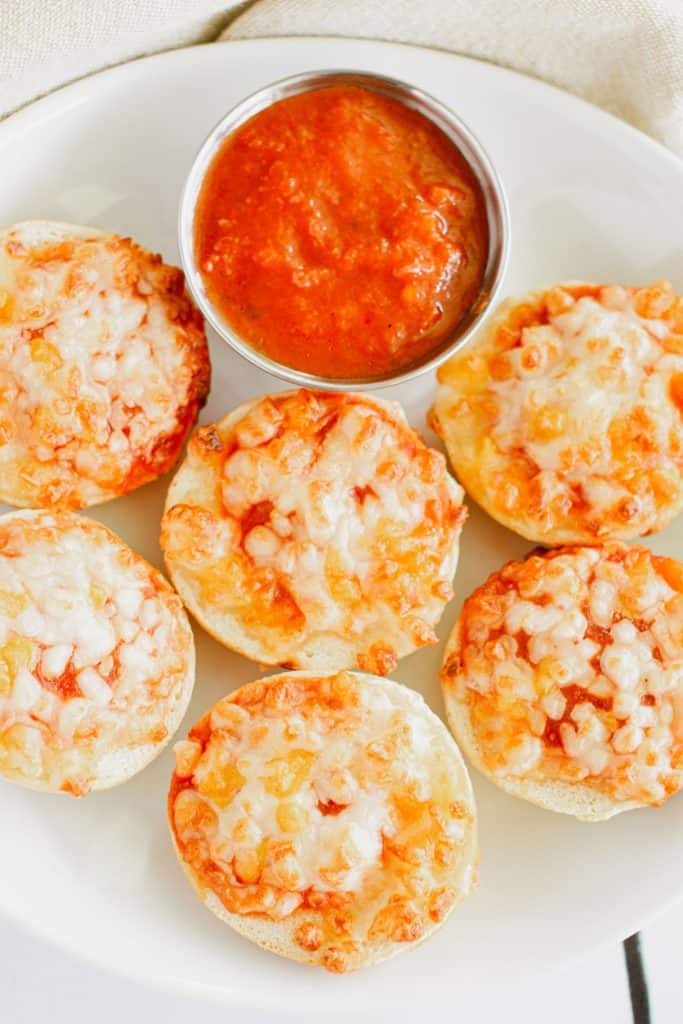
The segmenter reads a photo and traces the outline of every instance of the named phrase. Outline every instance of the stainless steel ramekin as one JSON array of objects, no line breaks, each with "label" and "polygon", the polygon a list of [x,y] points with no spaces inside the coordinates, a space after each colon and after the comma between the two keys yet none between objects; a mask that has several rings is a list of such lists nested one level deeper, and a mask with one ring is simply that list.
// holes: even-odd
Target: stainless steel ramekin
[{"label": "stainless steel ramekin", "polygon": [[[340,70],[330,70],[301,74],[278,81],[256,92],[235,106],[212,130],[197,153],[182,194],[179,212],[179,243],[181,258],[189,288],[206,319],[223,340],[246,359],[275,376],[301,386],[333,391],[370,389],[400,384],[437,367],[467,342],[493,304],[504,274],[508,256],[510,235],[509,214],[504,189],[490,158],[468,127],[449,109],[430,95],[406,83],[375,74]],[[485,202],[489,236],[489,251],[480,291],[469,310],[446,337],[420,360],[390,373],[371,377],[338,379],[324,377],[291,368],[264,355],[239,336],[225,320],[207,296],[202,278],[195,261],[194,244],[194,217],[198,197],[207,169],[225,138],[260,111],[278,101],[305,92],[334,85],[352,85],[365,88],[397,100],[427,117],[455,144],[469,164],[480,186]]]}]

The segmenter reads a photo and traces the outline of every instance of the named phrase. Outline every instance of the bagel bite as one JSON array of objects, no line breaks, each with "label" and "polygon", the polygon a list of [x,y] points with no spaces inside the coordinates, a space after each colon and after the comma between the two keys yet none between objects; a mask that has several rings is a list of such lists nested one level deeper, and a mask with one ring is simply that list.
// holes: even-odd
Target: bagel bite
[{"label": "bagel bite", "polygon": [[613,542],[599,546],[562,548],[532,553],[524,562],[510,562],[468,597],[446,649],[442,680],[448,720],[459,744],[471,762],[508,793],[584,820],[600,820],[631,808],[661,805],[683,785],[683,565],[644,548]]},{"label": "bagel bite", "polygon": [[192,633],[181,602],[163,576],[100,523],[69,512],[25,511],[0,516],[0,776],[34,789],[66,792],[76,796],[115,785],[134,775],[161,751],[178,727],[188,703],[194,683],[194,649]]},{"label": "bagel bite", "polygon": [[438,371],[439,385],[430,420],[445,442],[456,475],[470,495],[496,520],[530,540],[547,545],[596,542],[650,534],[665,527],[683,506],[683,301],[666,281],[642,289],[574,282],[528,293],[505,301],[477,338]]},{"label": "bagel bite", "polygon": [[208,393],[210,373],[209,355],[201,317],[185,292],[183,274],[131,240],[90,228],[45,221],[28,221],[0,231],[0,501],[19,507],[78,509],[119,497],[167,472],[174,465]]},{"label": "bagel bite", "polygon": [[464,761],[447,730],[415,691],[388,680],[347,671],[323,677],[304,672],[285,673],[245,685],[216,704],[175,748],[177,765],[170,787],[168,805],[170,826],[178,858],[203,903],[227,924],[262,947],[283,956],[340,973],[372,964],[411,948],[434,932],[475,885],[478,854],[474,800]]},{"label": "bagel bite", "polygon": [[301,390],[250,400],[215,424],[199,428],[189,442],[187,455],[170,484],[162,526],[161,542],[170,576],[185,604],[205,629],[223,644],[263,664],[328,671],[356,667],[382,675],[394,670],[398,658],[438,639],[433,629],[451,595],[461,530],[465,515],[461,490],[447,473],[444,456],[426,447],[397,404],[362,395]]}]

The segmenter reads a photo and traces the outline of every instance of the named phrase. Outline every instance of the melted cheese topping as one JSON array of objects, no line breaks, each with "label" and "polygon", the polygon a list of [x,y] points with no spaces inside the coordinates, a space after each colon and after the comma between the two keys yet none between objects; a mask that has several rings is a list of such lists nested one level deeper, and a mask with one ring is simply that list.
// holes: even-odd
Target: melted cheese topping
[{"label": "melted cheese topping", "polygon": [[209,375],[208,353],[200,316],[183,292],[183,274],[129,240],[96,232],[83,238],[84,230],[61,225],[46,234],[30,223],[6,231],[0,238],[0,497],[13,505],[79,508],[117,497],[171,469],[208,393]]},{"label": "melted cheese topping", "polygon": [[437,429],[443,434],[454,466],[465,486],[490,514],[532,540],[553,543],[631,537],[660,529],[672,519],[683,503],[683,302],[665,282],[640,290],[616,286],[564,285],[506,303],[479,342],[443,366],[433,415]]},{"label": "melted cheese topping", "polygon": [[[450,596],[464,514],[460,491],[448,476],[442,455],[425,447],[398,408],[356,395],[299,392],[263,398],[213,426],[201,428],[191,440],[187,459],[171,487],[162,533],[162,545],[179,593],[210,630],[217,616],[231,614],[258,649],[257,657],[269,663],[315,664],[304,657],[324,637],[340,638],[341,646],[325,649],[326,667],[358,666],[384,675],[395,667],[396,657],[437,639],[433,628]],[[228,644],[235,638],[217,633]]]},{"label": "melted cheese topping", "polygon": [[389,942],[414,942],[471,888],[475,814],[464,769],[442,724],[429,712],[419,696],[401,686],[344,673],[319,679],[297,673],[247,685],[218,703],[176,748],[177,766],[169,795],[169,815],[178,850],[201,887],[211,889],[230,913],[291,920],[295,942],[330,970],[345,970],[358,965],[370,948]]},{"label": "melted cheese topping", "polygon": [[496,573],[465,602],[460,622],[461,639],[444,665],[444,685],[468,707],[471,726],[485,762],[494,775],[541,781],[582,782],[620,802],[658,805],[683,786],[683,564],[653,555],[649,550],[615,543],[596,548],[569,548],[533,555],[522,563],[512,562]]},{"label": "melted cheese topping", "polygon": [[99,523],[69,514],[38,512],[0,518],[0,774],[31,785],[82,795],[109,773],[111,759],[148,744],[161,747],[168,736],[167,720],[185,694],[192,663],[192,635],[180,602],[162,576]]}]

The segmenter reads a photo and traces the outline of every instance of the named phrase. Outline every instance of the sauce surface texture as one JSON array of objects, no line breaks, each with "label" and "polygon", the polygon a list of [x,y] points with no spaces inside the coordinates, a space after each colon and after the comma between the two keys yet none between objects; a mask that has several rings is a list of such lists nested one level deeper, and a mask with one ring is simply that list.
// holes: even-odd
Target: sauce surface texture
[{"label": "sauce surface texture", "polygon": [[210,164],[199,198],[195,222],[195,255],[210,299],[237,333],[257,350],[290,367],[337,379],[379,375],[405,367],[436,347],[476,298],[487,256],[487,227],[483,196],[463,155],[431,121],[397,101],[352,85],[313,90],[274,104],[253,117],[227,139]]}]

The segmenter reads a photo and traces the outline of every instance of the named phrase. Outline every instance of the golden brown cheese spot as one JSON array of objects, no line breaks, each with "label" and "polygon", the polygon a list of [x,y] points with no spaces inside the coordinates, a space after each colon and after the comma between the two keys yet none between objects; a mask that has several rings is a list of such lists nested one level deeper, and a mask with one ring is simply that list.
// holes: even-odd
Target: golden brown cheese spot
[{"label": "golden brown cheese spot", "polygon": [[319,950],[324,940],[324,934],[323,929],[313,922],[304,921],[297,929],[295,933],[295,939],[302,949],[312,952]]},{"label": "golden brown cheese spot", "polygon": [[110,235],[75,236],[56,245],[35,241],[17,245],[14,239],[33,230],[30,222],[6,232],[0,255],[7,298],[0,308],[0,497],[13,505],[37,507],[81,508],[119,496],[171,469],[208,393],[210,366],[201,317],[185,294],[182,273],[128,239]]},{"label": "golden brown cheese spot", "polygon": [[[381,644],[374,644],[367,653],[359,654],[357,658],[359,668],[367,672],[382,675],[390,674],[396,667],[397,663],[396,655],[392,649]],[[429,639],[424,642],[436,642],[431,640],[431,630]]]},{"label": "golden brown cheese spot", "polygon": [[162,577],[100,524],[68,513],[37,512],[4,517],[0,522],[0,774],[27,784],[83,795],[99,780],[110,756],[161,744],[168,736],[166,719],[185,692],[192,644],[191,633],[179,600]]},{"label": "golden brown cheese spot", "polygon": [[183,575],[177,582],[199,617],[232,616],[270,664],[304,664],[307,651],[331,636],[343,640],[339,662],[379,674],[392,672],[399,656],[423,645],[436,643],[434,626],[452,592],[450,588],[465,511],[456,485],[448,477],[443,456],[428,449],[399,414],[360,396],[301,391],[263,398],[234,421],[200,429],[190,441],[188,459],[176,477],[162,525],[162,543],[169,566]]},{"label": "golden brown cheese spot", "polygon": [[683,301],[666,281],[641,289],[593,285],[564,285],[533,294],[530,302],[505,302],[487,335],[443,366],[433,415],[460,478],[475,498],[493,515],[531,539],[554,543],[630,537],[663,528],[683,504],[683,347],[678,342],[683,321]]},{"label": "golden brown cheese spot", "polygon": [[386,690],[346,673],[328,677],[279,677],[243,687],[217,704],[176,748],[177,766],[169,792],[169,817],[178,851],[200,884],[212,890],[230,913],[292,921],[293,940],[312,960],[335,972],[357,968],[368,951],[392,943],[414,943],[446,915],[458,897],[467,893],[472,883],[472,847],[475,825],[473,806],[463,794],[441,734],[428,720],[410,712]]},{"label": "golden brown cheese spot", "polygon": [[460,622],[460,641],[444,663],[443,681],[468,707],[472,727],[489,770],[501,777],[543,781],[582,782],[620,802],[659,805],[683,785],[681,766],[683,733],[683,566],[672,560],[654,556],[648,549],[614,543],[592,548],[563,548],[531,555],[524,563],[510,563],[494,575],[465,602]]}]

